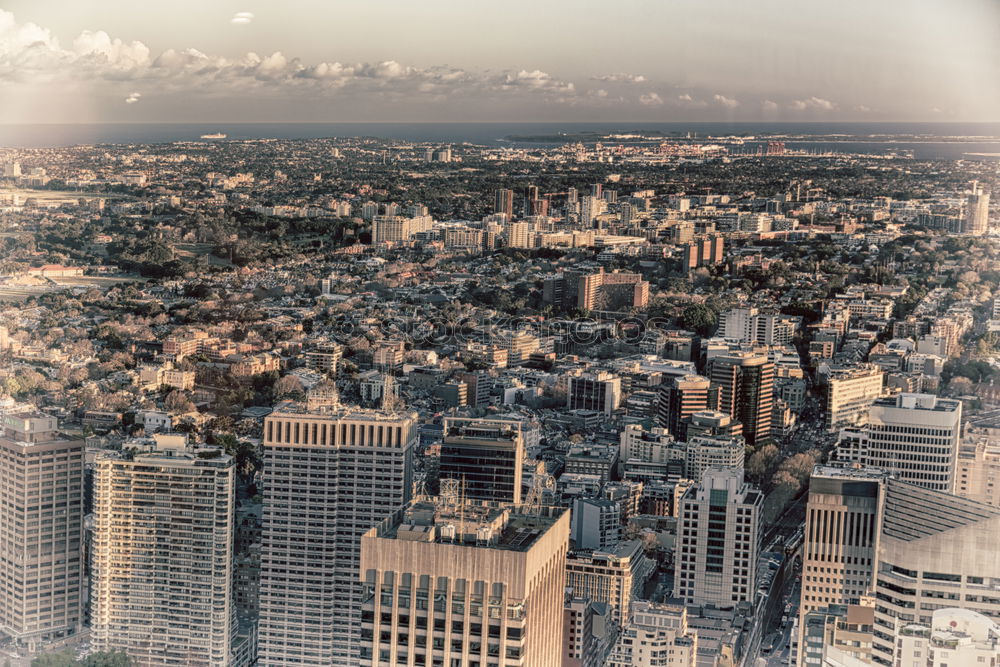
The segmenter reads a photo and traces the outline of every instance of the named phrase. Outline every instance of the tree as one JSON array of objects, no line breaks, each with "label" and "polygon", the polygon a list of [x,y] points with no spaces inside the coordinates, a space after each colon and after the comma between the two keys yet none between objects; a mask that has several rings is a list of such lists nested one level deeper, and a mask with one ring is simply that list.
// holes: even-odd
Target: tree
[{"label": "tree", "polygon": [[279,379],[274,385],[274,393],[277,398],[282,398],[304,394],[304,388],[300,380],[293,375],[286,375]]},{"label": "tree", "polygon": [[714,333],[718,319],[717,313],[710,307],[704,304],[691,304],[683,311],[680,322],[684,328],[694,331],[703,337],[707,337]]},{"label": "tree", "polygon": [[186,413],[195,410],[194,404],[189,400],[185,393],[179,390],[174,390],[169,393],[164,400],[164,406],[170,412],[176,414]]},{"label": "tree", "polygon": [[748,459],[746,463],[746,472],[751,478],[759,481],[763,481],[768,473],[776,463],[780,453],[778,448],[772,444],[768,444],[753,453]]}]

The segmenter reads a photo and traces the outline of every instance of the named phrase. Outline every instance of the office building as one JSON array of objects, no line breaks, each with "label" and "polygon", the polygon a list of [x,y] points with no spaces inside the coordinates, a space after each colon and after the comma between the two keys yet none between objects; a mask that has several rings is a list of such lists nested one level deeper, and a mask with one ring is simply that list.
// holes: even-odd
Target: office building
[{"label": "office building", "polygon": [[91,568],[91,640],[96,650],[125,652],[138,665],[198,665],[226,667],[231,664],[231,650],[236,628],[236,612],[233,600],[234,466],[231,458],[218,449],[195,450],[186,444],[186,435],[156,435],[154,446],[134,454],[108,452],[97,456],[94,484],[95,497]]},{"label": "office building", "polygon": [[[916,624],[934,627],[934,613],[941,608],[956,607],[987,616],[995,621],[1000,618],[1000,598],[996,595],[1000,582],[1000,551],[997,547],[1000,533],[1000,509],[947,493],[924,488],[893,479],[887,483],[884,516],[879,543],[875,594],[876,600],[873,656],[876,664],[899,665],[897,630]],[[949,665],[962,665],[970,663],[950,661]]]},{"label": "office building", "polygon": [[872,665],[872,648],[874,628],[874,601],[869,597],[862,604],[830,605],[817,608],[805,614],[795,631],[799,633],[792,641],[794,651],[789,664],[795,667],[805,667],[815,665],[845,667],[859,667],[863,665]]},{"label": "office building", "polygon": [[444,420],[443,440],[440,449],[440,480],[450,479],[458,481],[465,498],[472,500],[487,500],[508,503],[520,503],[523,462],[525,455],[525,447],[520,422],[504,420],[448,418]]},{"label": "office building", "polygon": [[933,610],[930,623],[898,623],[896,635],[898,665],[932,667],[991,665],[1000,665],[1000,627],[995,620],[974,611],[952,607]]},{"label": "office building", "polygon": [[605,551],[611,549],[622,539],[622,514],[620,502],[602,498],[574,498],[572,506],[570,535],[575,549]]},{"label": "office building", "polygon": [[877,469],[854,467],[816,466],[811,475],[806,508],[806,519],[802,555],[802,579],[800,605],[800,630],[805,628],[804,618],[810,611],[834,605],[858,604],[873,590],[878,545],[887,474]]},{"label": "office building", "polygon": [[591,410],[610,415],[621,406],[621,379],[605,371],[599,371],[568,378],[567,395],[567,410]]},{"label": "office building", "polygon": [[603,667],[606,653],[610,646],[606,639],[606,619],[600,613],[600,609],[608,609],[605,605],[596,604],[586,598],[575,597],[567,594],[564,609],[564,630],[562,667]]},{"label": "office building", "polygon": [[743,432],[742,424],[738,421],[734,421],[728,414],[714,410],[697,411],[685,419],[683,428],[688,439],[696,437],[741,437]]},{"label": "office building", "polygon": [[78,631],[82,623],[83,582],[82,551],[83,525],[84,441],[64,439],[59,432],[57,418],[29,411],[14,411],[3,416],[3,430],[0,439],[0,537],[0,632],[16,644],[32,650],[40,643],[65,637]]},{"label": "office building", "polygon": [[730,608],[741,602],[752,601],[757,587],[757,562],[760,550],[760,510],[764,496],[757,488],[745,483],[742,469],[713,468],[707,470],[698,484],[689,488],[680,501],[675,596],[695,605],[713,604],[722,608]]},{"label": "office building", "polygon": [[905,393],[876,400],[869,410],[866,425],[860,429],[857,460],[864,466],[880,468],[892,473],[901,480],[931,489],[952,492],[961,428],[962,403],[956,400],[938,398],[934,395]]},{"label": "office building", "polygon": [[606,604],[611,608],[611,616],[614,621],[620,623],[626,622],[630,614],[632,600],[640,598],[646,583],[655,571],[655,562],[644,554],[642,544],[639,540],[622,541],[611,550],[579,550],[571,552],[567,557],[565,586],[577,597],[588,598],[594,602]]},{"label": "office building", "polygon": [[546,508],[525,513],[512,506],[457,504],[454,496],[435,501],[419,500],[367,532],[361,540],[360,576],[363,580],[361,665],[417,666],[446,665],[508,665],[512,667],[560,667],[563,653],[564,584],[563,575],[568,539],[568,517],[564,509]]},{"label": "office building", "polygon": [[686,418],[690,417],[693,413],[705,410],[709,407],[710,382],[708,378],[698,375],[689,374],[671,378],[663,383],[659,389],[659,398],[657,410],[657,420],[660,426],[664,427],[676,438],[682,440],[686,438],[684,430]]},{"label": "office building", "polygon": [[765,355],[745,352],[737,352],[716,357],[711,362],[710,380],[719,388],[719,410],[742,423],[744,436],[751,446],[770,437],[773,401],[774,364]]},{"label": "office building", "polygon": [[847,426],[863,423],[874,401],[882,395],[884,373],[877,365],[870,364],[841,368],[834,368],[828,376],[826,391],[825,412],[825,423],[828,432],[834,432]]},{"label": "office building", "polygon": [[694,667],[697,663],[698,634],[688,627],[687,611],[686,607],[645,601],[635,601],[632,606],[631,622],[624,626],[616,644],[606,663],[607,667],[645,667],[656,665],[683,667]]},{"label": "office building", "polygon": [[409,500],[412,489],[412,450],[417,438],[417,414],[361,410],[333,407],[311,413],[291,403],[280,406],[265,419],[263,442],[264,451],[263,516],[259,635],[259,665],[311,664],[357,665],[361,592],[357,579],[362,535]]},{"label": "office building", "polygon": [[696,436],[687,440],[685,456],[685,476],[692,480],[700,480],[708,468],[731,468],[743,470],[744,466],[746,444],[742,437],[728,437]]},{"label": "office building", "polygon": [[971,427],[967,423],[965,435],[960,445],[957,461],[954,489],[955,494],[1000,508],[1000,429]]}]

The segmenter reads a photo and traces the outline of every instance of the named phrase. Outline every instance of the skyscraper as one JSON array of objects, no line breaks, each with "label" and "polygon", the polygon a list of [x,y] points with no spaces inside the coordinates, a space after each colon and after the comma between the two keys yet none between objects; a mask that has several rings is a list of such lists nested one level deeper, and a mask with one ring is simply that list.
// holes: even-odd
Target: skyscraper
[{"label": "skyscraper", "polygon": [[970,193],[967,197],[964,228],[966,234],[980,236],[986,234],[989,230],[989,206],[990,194],[985,192],[982,187],[977,181],[972,181]]},{"label": "skyscraper", "polygon": [[361,535],[408,501],[411,494],[412,448],[416,441],[416,414],[358,410],[336,407],[310,413],[295,404],[283,404],[266,418],[264,428],[264,502],[260,589],[259,664],[264,665],[309,664],[357,665],[361,591],[358,581]]},{"label": "skyscraper", "polygon": [[0,613],[0,632],[12,638],[16,643],[32,648],[40,641],[47,641],[76,633],[82,622],[82,552],[84,453],[84,441],[63,439],[57,431],[57,418],[30,411],[4,415],[2,436],[0,440]]},{"label": "skyscraper", "polygon": [[462,504],[453,496],[436,501],[418,501],[365,533],[361,541],[360,576],[363,580],[361,664],[374,666],[455,665],[503,665],[511,667],[560,667],[563,637],[564,573],[568,539],[568,514],[560,507],[525,513],[514,507]]},{"label": "skyscraper", "polygon": [[494,212],[506,215],[509,221],[513,216],[513,207],[514,195],[513,190],[507,189],[498,189],[495,193]]},{"label": "skyscraper", "polygon": [[[885,665],[898,665],[896,631],[912,624],[933,625],[935,611],[947,607],[957,607],[982,614],[994,619],[1000,618],[1000,600],[997,596],[997,587],[1000,583],[1000,509],[943,492],[923,488],[896,480],[887,483],[884,516],[879,543],[875,593],[876,599],[873,655],[875,662]],[[966,665],[960,660],[946,662],[950,665]]]},{"label": "skyscraper", "polygon": [[660,385],[657,418],[659,424],[667,429],[675,438],[684,439],[685,418],[689,417],[696,412],[708,409],[710,383],[709,379],[699,375],[690,374],[671,378]]},{"label": "skyscraper", "polygon": [[688,489],[681,499],[678,526],[677,580],[674,594],[689,604],[713,604],[727,608],[744,601],[752,601],[756,591],[757,566],[761,535],[759,514],[763,499],[762,491],[744,482],[743,470],[732,468],[712,468],[707,470],[698,484]]},{"label": "skyscraper", "polygon": [[800,629],[805,627],[804,618],[810,611],[833,605],[856,604],[873,589],[885,487],[888,475],[879,469],[852,467],[816,466],[810,479],[802,557],[802,579],[800,613]]},{"label": "skyscraper", "polygon": [[232,459],[219,450],[194,450],[186,445],[184,435],[157,435],[154,447],[134,455],[112,451],[98,456],[95,477],[94,534],[92,556],[91,639],[99,650],[124,650],[136,663],[228,666],[236,622],[232,570],[234,519],[234,468]]},{"label": "skyscraper", "polygon": [[524,442],[520,422],[508,420],[472,419],[450,418],[445,420],[440,459],[440,479],[452,479],[460,482],[465,497],[474,500],[488,500],[510,503],[519,503],[521,499],[521,482],[524,457]]},{"label": "skyscraper", "polygon": [[710,377],[713,384],[719,387],[719,410],[742,423],[744,436],[750,445],[770,437],[773,400],[774,364],[768,360],[766,355],[747,352],[737,352],[717,357],[712,360]]}]

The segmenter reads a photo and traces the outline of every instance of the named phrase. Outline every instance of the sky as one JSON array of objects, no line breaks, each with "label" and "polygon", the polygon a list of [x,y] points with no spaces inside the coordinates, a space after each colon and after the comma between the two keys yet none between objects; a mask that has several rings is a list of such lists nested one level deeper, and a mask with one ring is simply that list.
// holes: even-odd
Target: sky
[{"label": "sky", "polygon": [[1000,0],[618,0],[614,3],[585,0],[177,0],[167,3],[130,0],[0,0],[0,119],[1,123],[348,121],[1000,121]]}]

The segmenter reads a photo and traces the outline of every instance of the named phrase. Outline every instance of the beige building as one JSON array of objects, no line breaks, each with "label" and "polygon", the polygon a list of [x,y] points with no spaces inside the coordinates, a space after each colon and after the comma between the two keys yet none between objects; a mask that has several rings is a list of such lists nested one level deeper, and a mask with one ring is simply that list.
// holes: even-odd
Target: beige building
[{"label": "beige building", "polygon": [[609,667],[646,667],[657,665],[672,667],[695,667],[697,660],[698,636],[696,631],[688,627],[687,611],[686,607],[637,600],[632,606],[631,621],[624,627],[614,648],[605,664]]},{"label": "beige building", "polygon": [[376,666],[457,665],[504,665],[510,667],[561,667],[563,649],[564,568],[568,541],[568,514],[561,508],[522,511],[516,507],[467,504],[452,496],[435,501],[420,499],[362,536],[360,573],[363,583],[360,664]]},{"label": "beige building", "polygon": [[975,428],[967,425],[965,437],[960,445],[956,467],[954,493],[967,498],[995,506],[1000,508],[1000,429]]},{"label": "beige building", "polygon": [[955,467],[961,429],[962,405],[960,401],[938,398],[932,394],[905,394],[877,400],[870,409],[864,432],[862,464],[882,468],[891,472],[900,480],[936,490],[949,492],[953,489]]},{"label": "beige building", "polygon": [[882,394],[884,373],[881,369],[874,365],[866,365],[832,370],[827,383],[825,411],[825,422],[828,431],[834,432],[846,426],[858,424],[864,421],[873,402]]},{"label": "beige building", "polygon": [[[938,609],[957,607],[986,616],[996,622],[1000,619],[1000,598],[997,593],[1000,583],[1000,509],[943,492],[931,490],[891,479],[887,484],[884,517],[878,549],[878,567],[875,593],[877,600],[875,619],[874,660],[883,665],[900,665],[894,635],[897,628],[916,624],[935,627],[934,615]],[[959,661],[943,661],[950,665],[978,664]]]},{"label": "beige building", "polygon": [[99,456],[96,463],[91,585],[91,639],[97,650],[125,651],[137,665],[196,665],[226,667],[231,664],[231,648],[236,628],[232,570],[234,522],[234,467],[231,457],[216,449],[196,450],[188,446],[183,435],[157,435],[151,448],[133,455],[111,451]]},{"label": "beige building", "polygon": [[82,567],[84,444],[83,440],[64,440],[57,431],[58,421],[50,416],[28,412],[3,415],[3,434],[0,438],[0,613],[0,634],[9,636],[18,644],[33,649],[37,642],[57,639],[77,632],[82,622]]},{"label": "beige building", "polygon": [[723,437],[697,436],[689,439],[686,444],[685,475],[688,479],[701,480],[706,470],[715,467],[743,469],[745,457],[745,443],[742,437]]},{"label": "beige building", "polygon": [[655,563],[643,553],[641,541],[632,540],[619,543],[614,549],[607,551],[577,551],[570,554],[566,562],[566,588],[571,589],[574,596],[588,598],[595,602],[608,604],[612,609],[612,618],[619,622],[626,620],[631,608],[632,600],[641,595],[644,586],[655,569]]},{"label": "beige building", "polygon": [[857,604],[873,589],[879,535],[887,474],[877,469],[854,467],[816,466],[811,475],[806,508],[806,520],[802,556],[802,578],[800,608],[800,626],[804,626],[804,617],[812,610],[835,605]]},{"label": "beige building", "polygon": [[936,667],[990,665],[1000,664],[1000,628],[996,621],[976,612],[957,608],[946,608],[933,611],[931,624],[900,624],[896,632],[898,658],[900,666]]},{"label": "beige building", "polygon": [[293,403],[285,403],[268,416],[264,425],[264,501],[261,564],[259,641],[259,665],[316,664],[348,665],[357,664],[361,591],[358,575],[362,535],[408,501],[412,490],[412,450],[417,438],[417,414],[342,408],[332,404],[310,412]]}]

